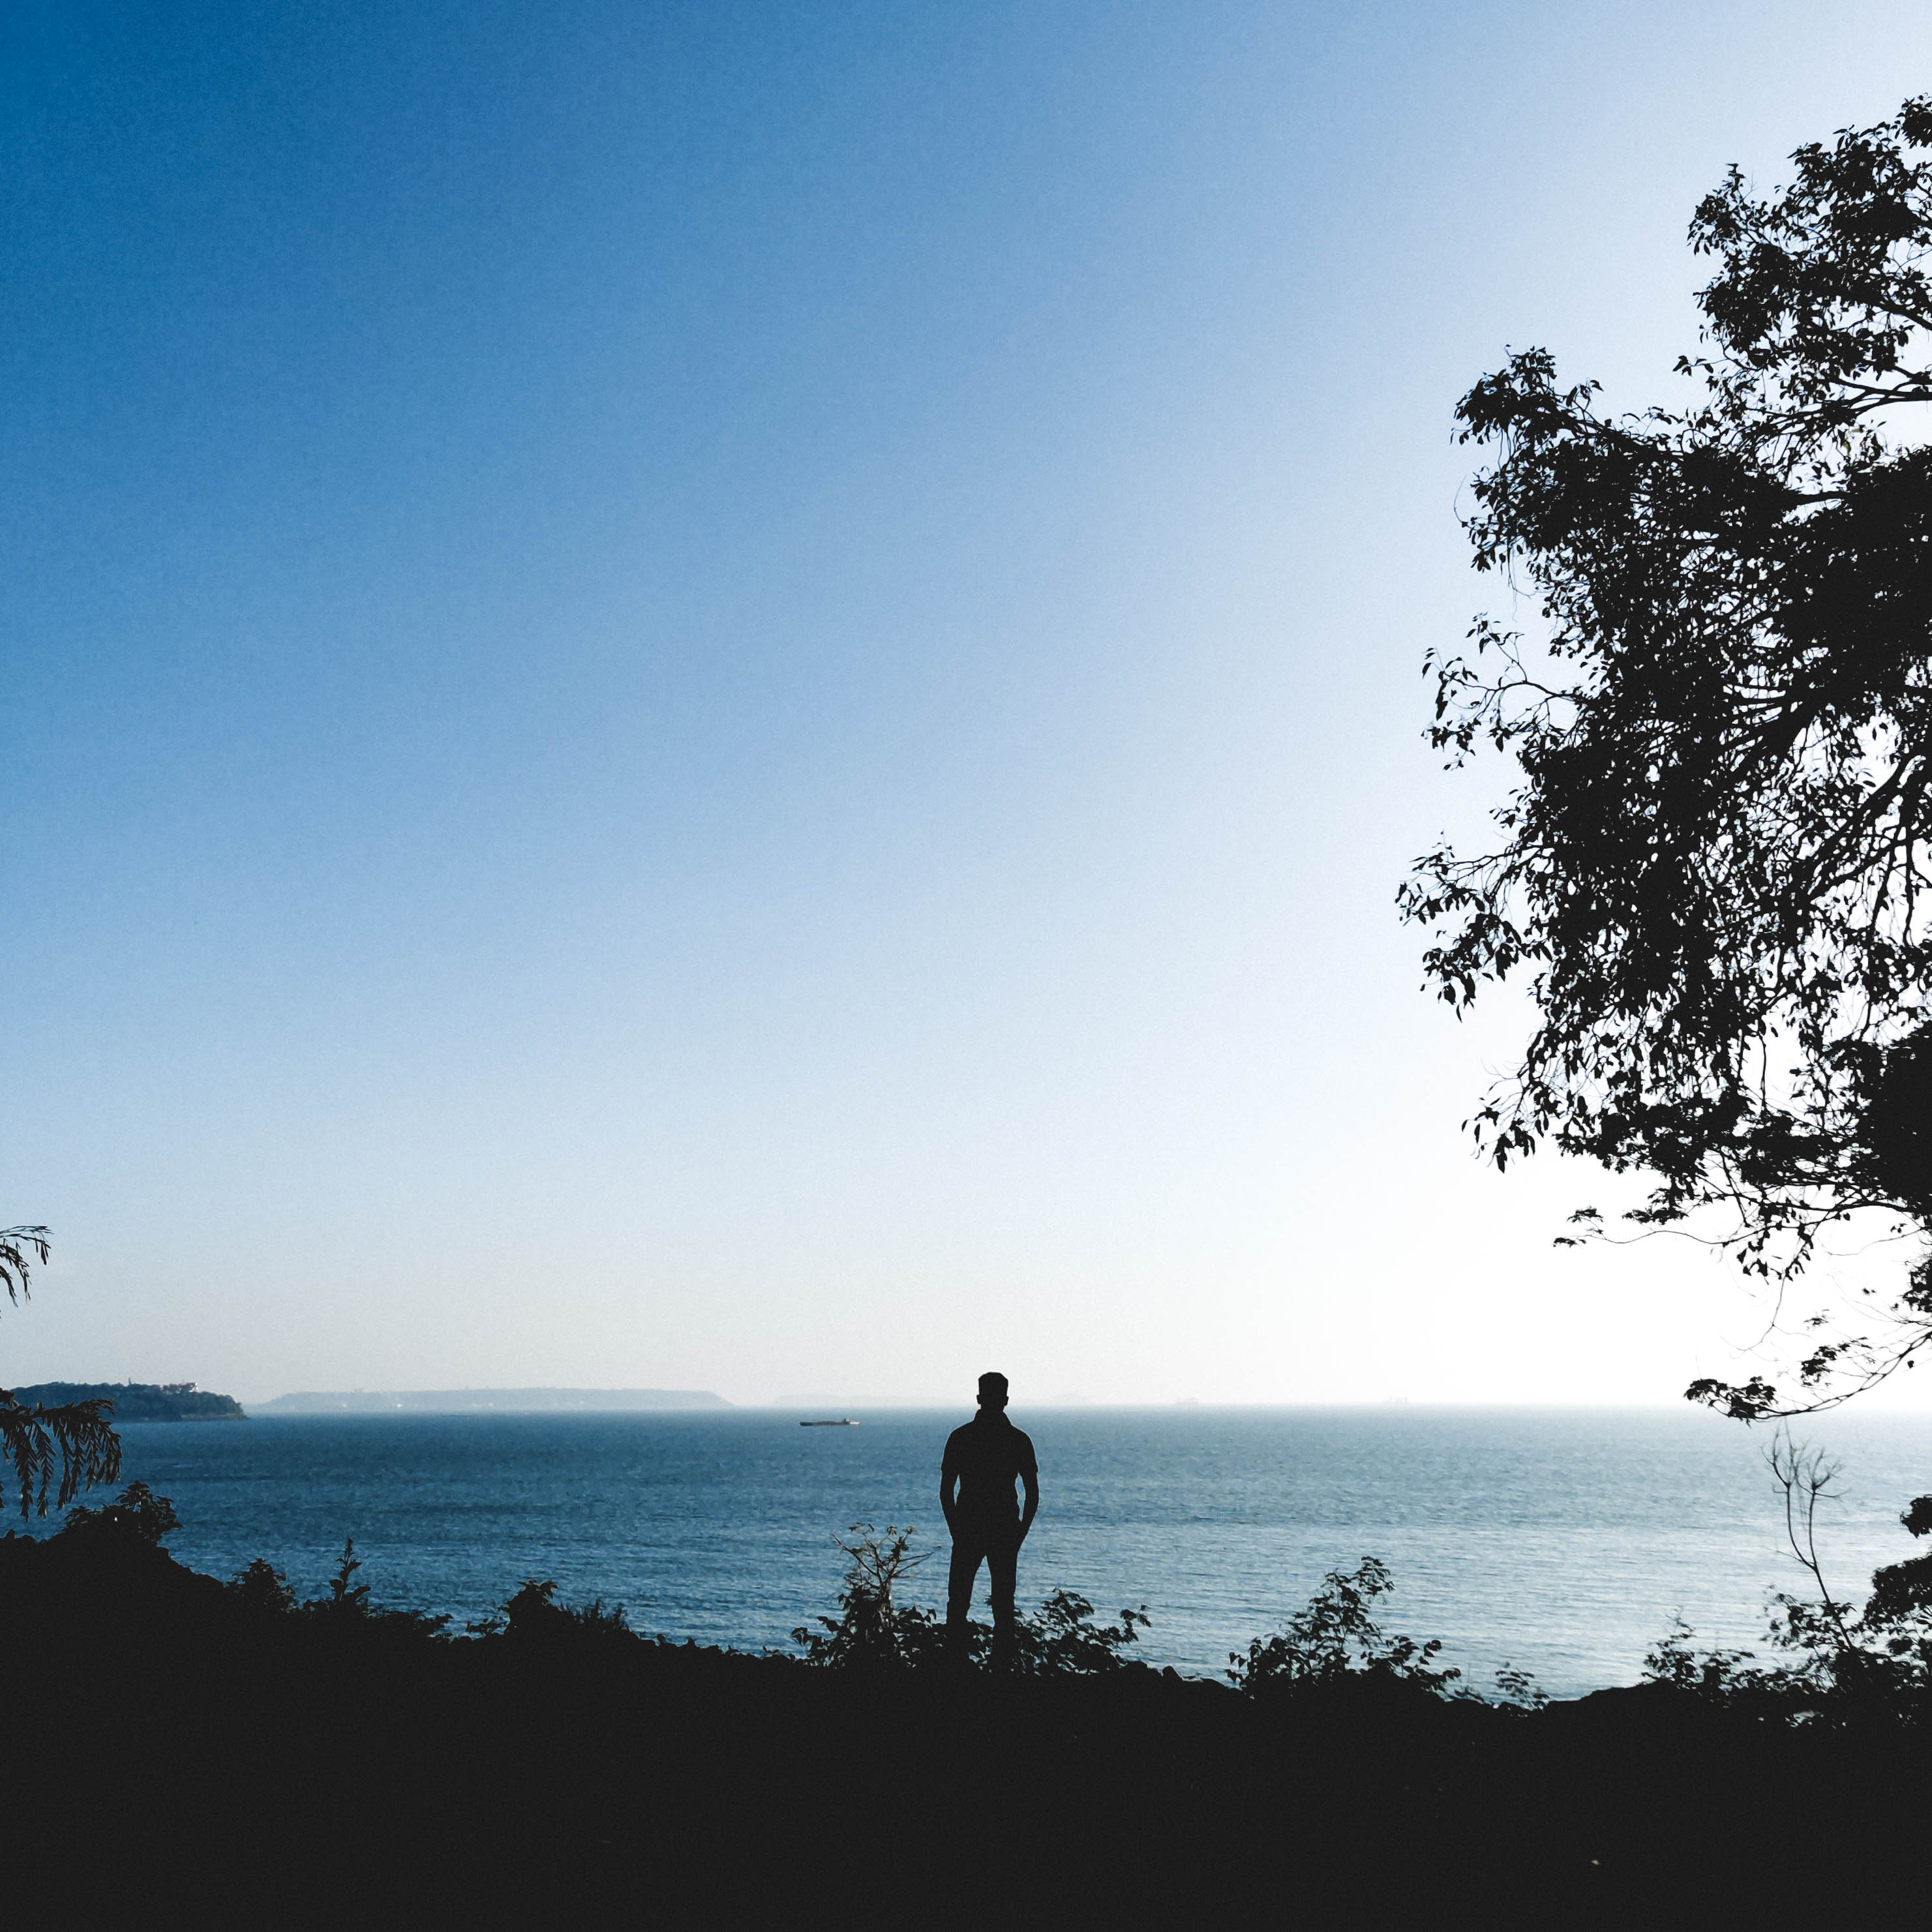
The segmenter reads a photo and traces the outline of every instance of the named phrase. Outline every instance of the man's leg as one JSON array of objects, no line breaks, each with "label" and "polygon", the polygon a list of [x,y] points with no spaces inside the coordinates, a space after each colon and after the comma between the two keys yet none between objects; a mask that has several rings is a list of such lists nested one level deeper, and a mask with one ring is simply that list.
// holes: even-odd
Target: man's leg
[{"label": "man's leg", "polygon": [[986,1554],[994,1625],[993,1660],[998,1666],[1010,1667],[1013,1658],[1015,1640],[1016,1570],[1018,1544],[1016,1528],[993,1539]]},{"label": "man's leg", "polygon": [[976,1536],[962,1534],[954,1538],[950,1565],[946,1636],[949,1654],[963,1660],[967,1649],[968,1616],[973,1589],[981,1562],[986,1553],[983,1543]]}]

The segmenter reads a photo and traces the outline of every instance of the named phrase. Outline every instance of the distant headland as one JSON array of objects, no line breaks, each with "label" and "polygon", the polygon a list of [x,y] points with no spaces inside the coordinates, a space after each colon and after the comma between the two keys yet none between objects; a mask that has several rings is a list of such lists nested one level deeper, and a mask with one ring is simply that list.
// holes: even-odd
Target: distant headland
[{"label": "distant headland", "polygon": [[113,1403],[112,1421],[118,1426],[133,1423],[246,1420],[242,1406],[231,1396],[200,1390],[194,1382],[161,1384],[126,1383],[83,1384],[58,1382],[15,1388],[12,1392],[16,1401],[27,1406],[58,1406],[85,1400],[104,1399]]},{"label": "distant headland", "polygon": [[724,1408],[732,1405],[710,1390],[635,1389],[538,1388],[395,1391],[298,1392],[281,1396],[256,1405],[257,1414],[420,1412],[449,1413],[478,1412],[626,1412]]}]

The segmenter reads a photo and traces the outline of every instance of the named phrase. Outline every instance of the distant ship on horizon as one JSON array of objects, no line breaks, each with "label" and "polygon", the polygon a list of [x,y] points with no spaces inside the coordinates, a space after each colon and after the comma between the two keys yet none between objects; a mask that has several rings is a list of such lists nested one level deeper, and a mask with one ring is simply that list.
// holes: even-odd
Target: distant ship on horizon
[{"label": "distant ship on horizon", "polygon": [[861,1425],[856,1419],[848,1418],[802,1420],[799,1426],[813,1428],[858,1426]]}]

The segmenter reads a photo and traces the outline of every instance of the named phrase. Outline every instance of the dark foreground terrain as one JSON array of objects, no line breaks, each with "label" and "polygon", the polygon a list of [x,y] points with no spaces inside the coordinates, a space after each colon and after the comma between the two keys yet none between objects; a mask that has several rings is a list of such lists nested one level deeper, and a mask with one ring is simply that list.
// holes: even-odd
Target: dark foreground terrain
[{"label": "dark foreground terrain", "polygon": [[20,1924],[170,1923],[686,1925],[1682,1925],[1920,1922],[1932,1752],[1909,1726],[1780,1727],[1654,1686],[1522,1714],[1361,1679],[1329,1695],[1268,1703],[1133,1666],[1097,1677],[1038,1681],[843,1671],[644,1641],[621,1630],[569,1621],[452,1642],[351,1601],[340,1613],[292,1614],[177,1566],[155,1544],[108,1534],[0,1540],[0,1631],[8,1666],[7,1898]]}]

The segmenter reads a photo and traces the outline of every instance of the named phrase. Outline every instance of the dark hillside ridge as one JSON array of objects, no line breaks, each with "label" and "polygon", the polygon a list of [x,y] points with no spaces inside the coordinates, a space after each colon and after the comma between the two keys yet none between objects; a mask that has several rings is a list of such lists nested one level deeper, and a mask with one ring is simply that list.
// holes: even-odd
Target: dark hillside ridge
[{"label": "dark hillside ridge", "polygon": [[[1439,1699],[1399,1680],[1358,1673],[1321,1695],[1265,1700],[1138,1666],[1071,1679],[834,1669],[644,1640],[614,1621],[551,1606],[451,1641],[430,1619],[373,1608],[351,1588],[297,1609],[266,1564],[232,1586],[177,1564],[121,1507],[46,1539],[0,1533],[0,1654],[22,1662],[8,1683],[8,1744],[23,1766],[8,1803],[10,1924],[156,1924],[157,1873],[192,1874],[195,1923],[259,1922],[265,1898],[302,1900],[284,1924],[739,1926],[805,1932],[854,1923],[847,1878],[875,1855],[881,1894],[917,1904],[922,1926],[1068,1932],[1144,1928],[1604,1932],[1922,1924],[1924,1817],[1932,1808],[1932,1750],[1923,1726],[1893,1718],[1781,1726],[1658,1684],[1525,1712]],[[102,1827],[105,1776],[139,1800]],[[1802,1837],[1771,1793],[1802,1794]]]},{"label": "dark hillside ridge", "polygon": [[452,1390],[302,1392],[286,1394],[257,1405],[256,1414],[535,1412],[597,1412],[722,1408],[732,1406],[710,1391],[653,1389],[482,1388]]},{"label": "dark hillside ridge", "polygon": [[114,1403],[112,1420],[117,1425],[135,1423],[246,1420],[245,1412],[236,1400],[227,1395],[199,1390],[193,1382],[166,1384],[86,1384],[58,1382],[16,1388],[13,1392],[16,1400],[27,1406],[58,1406],[87,1400],[105,1399]]}]

